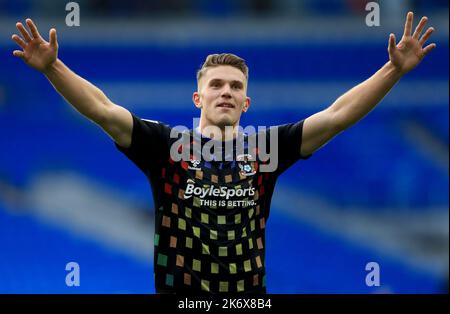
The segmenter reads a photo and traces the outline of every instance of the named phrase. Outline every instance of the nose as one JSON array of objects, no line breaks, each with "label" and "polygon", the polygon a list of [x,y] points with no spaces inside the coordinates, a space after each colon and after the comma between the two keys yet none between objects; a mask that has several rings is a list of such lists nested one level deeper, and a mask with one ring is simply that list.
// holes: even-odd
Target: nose
[{"label": "nose", "polygon": [[231,89],[229,85],[227,84],[225,84],[223,88],[221,93],[221,97],[226,98],[231,98],[231,91],[230,91]]}]

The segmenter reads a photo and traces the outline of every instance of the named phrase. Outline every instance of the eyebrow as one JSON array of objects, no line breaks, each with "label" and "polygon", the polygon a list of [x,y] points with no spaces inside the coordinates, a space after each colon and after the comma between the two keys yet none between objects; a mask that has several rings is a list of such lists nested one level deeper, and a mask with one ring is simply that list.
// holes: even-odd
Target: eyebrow
[{"label": "eyebrow", "polygon": [[[208,84],[211,85],[209,84],[219,82],[221,83],[225,81],[225,80],[218,78],[214,78],[210,80]],[[241,86],[244,86],[243,82],[238,80],[231,80],[233,81],[228,81],[232,84],[237,84]]]}]

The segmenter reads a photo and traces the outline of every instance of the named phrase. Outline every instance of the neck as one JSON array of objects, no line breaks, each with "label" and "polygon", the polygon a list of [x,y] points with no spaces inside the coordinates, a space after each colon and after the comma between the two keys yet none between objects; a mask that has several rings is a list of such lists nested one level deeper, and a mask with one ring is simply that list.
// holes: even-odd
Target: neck
[{"label": "neck", "polygon": [[223,125],[225,126],[211,124],[200,121],[198,129],[203,136],[216,140],[225,141],[233,140],[238,135],[239,127],[239,123],[232,125]]}]

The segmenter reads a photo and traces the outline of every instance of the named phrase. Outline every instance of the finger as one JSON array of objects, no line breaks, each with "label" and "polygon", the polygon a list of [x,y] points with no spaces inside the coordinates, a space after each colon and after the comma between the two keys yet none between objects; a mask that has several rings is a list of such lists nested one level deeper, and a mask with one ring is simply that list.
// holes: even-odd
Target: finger
[{"label": "finger", "polygon": [[411,36],[412,25],[413,21],[413,12],[408,12],[405,24],[404,32],[403,36],[407,37],[410,36]]},{"label": "finger", "polygon": [[12,38],[22,49],[25,49],[27,45],[20,36],[19,36],[15,34],[14,35],[13,33]]},{"label": "finger", "polygon": [[430,44],[423,49],[423,56],[425,56],[435,48],[436,48],[436,44],[435,43],[431,43],[433,44]]},{"label": "finger", "polygon": [[58,46],[57,45],[57,38],[56,29],[52,28],[53,29],[50,29],[49,33],[49,37],[50,45],[54,47]]},{"label": "finger", "polygon": [[390,54],[394,52],[395,51],[396,43],[395,35],[391,33],[389,37],[389,40],[388,51]]},{"label": "finger", "polygon": [[419,38],[424,27],[426,23],[428,18],[423,16],[416,28],[413,35],[413,38],[418,39],[420,39]]},{"label": "finger", "polygon": [[19,50],[14,50],[13,53],[13,55],[22,59],[24,58],[24,52]]},{"label": "finger", "polygon": [[36,26],[31,19],[26,19],[26,22],[32,34],[33,38],[37,39],[41,38],[41,37],[38,31]]},{"label": "finger", "polygon": [[17,24],[16,22],[16,27],[20,32],[21,33],[23,38],[24,38],[25,42],[30,42],[32,39],[29,34],[27,30],[25,28],[22,23],[18,22]]},{"label": "finger", "polygon": [[426,32],[424,34],[419,41],[419,43],[422,47],[424,45],[427,40],[428,40],[432,33],[433,33],[434,29],[435,28],[432,27],[428,28]]}]

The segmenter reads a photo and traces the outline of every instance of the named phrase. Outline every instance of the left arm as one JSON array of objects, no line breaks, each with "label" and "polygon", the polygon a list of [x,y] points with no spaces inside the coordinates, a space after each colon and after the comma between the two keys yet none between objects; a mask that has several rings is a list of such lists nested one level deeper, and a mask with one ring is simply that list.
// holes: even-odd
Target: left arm
[{"label": "left arm", "polygon": [[416,28],[413,35],[411,37],[411,31],[413,19],[413,13],[409,12],[407,16],[403,37],[397,46],[395,43],[395,38],[394,34],[390,34],[388,50],[390,60],[379,70],[367,80],[354,87],[350,90],[341,96],[328,108],[309,117],[304,121],[301,150],[301,156],[308,156],[321,147],[339,133],[348,128],[360,120],[370,112],[383,98],[400,79],[402,76],[417,66],[426,54],[436,47],[434,43],[422,48],[424,44],[434,30],[431,26],[419,40],[420,35],[426,23],[427,18],[423,17]]}]

